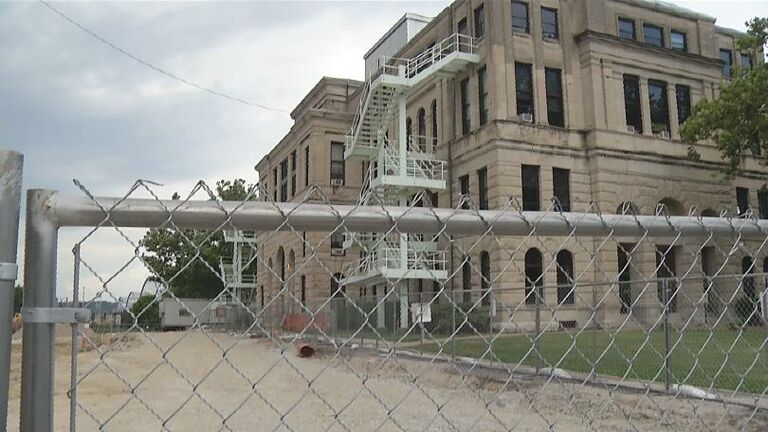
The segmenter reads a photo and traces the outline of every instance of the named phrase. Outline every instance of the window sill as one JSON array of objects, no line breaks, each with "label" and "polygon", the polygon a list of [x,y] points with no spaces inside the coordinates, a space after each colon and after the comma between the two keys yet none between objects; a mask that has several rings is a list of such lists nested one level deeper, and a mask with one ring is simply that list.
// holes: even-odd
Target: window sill
[{"label": "window sill", "polygon": [[561,45],[561,41],[559,38],[555,38],[543,37],[542,39],[544,43],[556,45]]},{"label": "window sill", "polygon": [[520,31],[522,30],[513,29],[513,35],[516,36],[527,38],[531,38],[530,32]]}]

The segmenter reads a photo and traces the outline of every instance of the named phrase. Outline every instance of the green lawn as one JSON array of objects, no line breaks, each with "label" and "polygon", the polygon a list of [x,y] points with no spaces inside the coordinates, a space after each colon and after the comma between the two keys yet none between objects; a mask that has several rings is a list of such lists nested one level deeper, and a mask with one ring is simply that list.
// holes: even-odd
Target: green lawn
[{"label": "green lawn", "polygon": [[[714,388],[763,393],[768,386],[768,348],[764,348],[761,354],[756,357],[768,333],[759,329],[746,331],[740,335],[736,331],[722,330],[712,333],[705,330],[695,330],[671,333],[672,354],[671,359],[672,382],[708,388],[714,383]],[[544,334],[540,341],[543,367],[554,367],[577,372],[590,372],[594,368],[597,373],[636,379],[664,381],[663,361],[664,355],[663,333],[659,331],[647,335],[640,330],[621,331],[616,337],[605,331],[586,331],[577,337],[574,333],[563,332]],[[524,335],[498,336],[489,352],[487,343],[477,337],[455,339],[455,355],[534,366],[536,362],[531,339]],[[437,352],[441,347],[433,342],[414,347],[425,352]],[[442,353],[453,354],[453,341],[447,341],[442,347]]]}]

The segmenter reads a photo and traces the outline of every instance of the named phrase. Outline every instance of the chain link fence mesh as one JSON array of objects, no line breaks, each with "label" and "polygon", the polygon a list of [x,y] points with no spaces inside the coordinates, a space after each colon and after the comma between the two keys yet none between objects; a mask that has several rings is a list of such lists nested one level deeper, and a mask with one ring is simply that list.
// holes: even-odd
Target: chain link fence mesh
[{"label": "chain link fence mesh", "polygon": [[[543,212],[523,212],[515,198],[495,214],[515,214],[530,227],[526,235],[498,235],[489,223],[479,236],[403,233],[394,228],[380,234],[350,233],[341,215],[333,232],[295,230],[286,214],[277,231],[251,233],[237,230],[226,207],[227,223],[204,230],[181,229],[175,222],[175,208],[160,200],[151,182],[137,182],[116,206],[140,194],[165,207],[167,220],[147,235],[118,227],[110,218],[112,210],[79,185],[85,195],[104,210],[104,219],[76,244],[82,279],[92,282],[79,304],[95,310],[100,302],[119,302],[124,308],[94,315],[93,324],[78,327],[75,351],[57,341],[55,426],[64,431],[70,424],[65,404],[73,404],[77,430],[211,430],[591,430],[765,430],[768,426],[768,329],[765,322],[766,240],[744,240],[736,227],[728,237],[703,231],[701,236],[617,236],[608,228],[602,237],[580,235],[578,221],[563,235],[542,234],[537,221],[544,215],[560,214],[556,202]],[[95,264],[103,250],[97,233],[106,231],[123,242],[125,259],[109,268]],[[120,290],[122,276],[138,267],[152,276],[138,299]],[[215,189],[200,182],[178,205],[195,200],[221,201]],[[295,202],[295,209],[310,203],[334,206],[316,186]],[[471,213],[490,218],[465,198],[451,214]],[[242,205],[255,198],[272,204],[272,194],[250,189]],[[618,209],[626,223],[643,224],[628,205]],[[73,386],[69,381],[69,355],[77,358]],[[669,209],[660,205],[652,219],[668,220]],[[701,224],[694,208],[688,217],[691,225]],[[601,215],[597,206],[590,206],[583,215]],[[417,195],[411,208],[428,204]]]}]

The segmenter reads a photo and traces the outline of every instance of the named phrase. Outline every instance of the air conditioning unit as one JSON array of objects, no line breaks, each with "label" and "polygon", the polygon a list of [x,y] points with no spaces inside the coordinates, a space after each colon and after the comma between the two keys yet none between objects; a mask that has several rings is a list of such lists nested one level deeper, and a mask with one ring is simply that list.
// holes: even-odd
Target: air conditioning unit
[{"label": "air conditioning unit", "polygon": [[332,248],[331,251],[331,255],[334,256],[343,256],[345,255],[344,250],[345,249],[339,248]]},{"label": "air conditioning unit", "polygon": [[554,33],[543,33],[543,37],[546,39],[558,39],[557,35]]},{"label": "air conditioning unit", "polygon": [[638,133],[633,125],[628,125],[626,126],[627,132],[632,133]]},{"label": "air conditioning unit", "polygon": [[529,113],[522,113],[524,114],[520,114],[519,117],[523,122],[529,123],[533,123],[533,114]]},{"label": "air conditioning unit", "polygon": [[344,183],[343,179],[331,179],[331,185],[334,187],[339,187],[344,185]]},{"label": "air conditioning unit", "polygon": [[669,132],[665,130],[663,130],[659,132],[658,136],[663,139],[669,139],[670,137]]}]

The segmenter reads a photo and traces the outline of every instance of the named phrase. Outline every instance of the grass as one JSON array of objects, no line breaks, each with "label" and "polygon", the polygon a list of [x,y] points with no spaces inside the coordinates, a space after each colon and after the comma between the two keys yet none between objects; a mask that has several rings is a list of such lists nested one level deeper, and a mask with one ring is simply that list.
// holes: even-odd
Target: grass
[{"label": "grass", "polygon": [[[670,363],[673,383],[691,385],[707,389],[714,388],[742,391],[761,394],[768,389],[768,348],[760,349],[768,334],[764,330],[750,329],[739,335],[738,331],[724,330],[689,330],[682,333],[672,331],[670,339],[672,353]],[[594,366],[595,372],[634,380],[638,379],[664,382],[664,340],[662,331],[653,332],[648,335],[639,330],[626,330],[614,335],[604,331],[586,331],[577,336],[573,333],[561,332],[541,335],[540,346],[543,367],[554,367],[577,372],[590,372]],[[533,351],[531,337],[524,335],[505,335],[497,338],[489,351],[488,344],[478,337],[455,339],[455,355],[534,366],[536,357]],[[415,346],[417,350],[434,353],[440,350],[441,346],[433,342]],[[447,341],[442,344],[442,352],[447,355],[453,352],[453,341]]]}]

